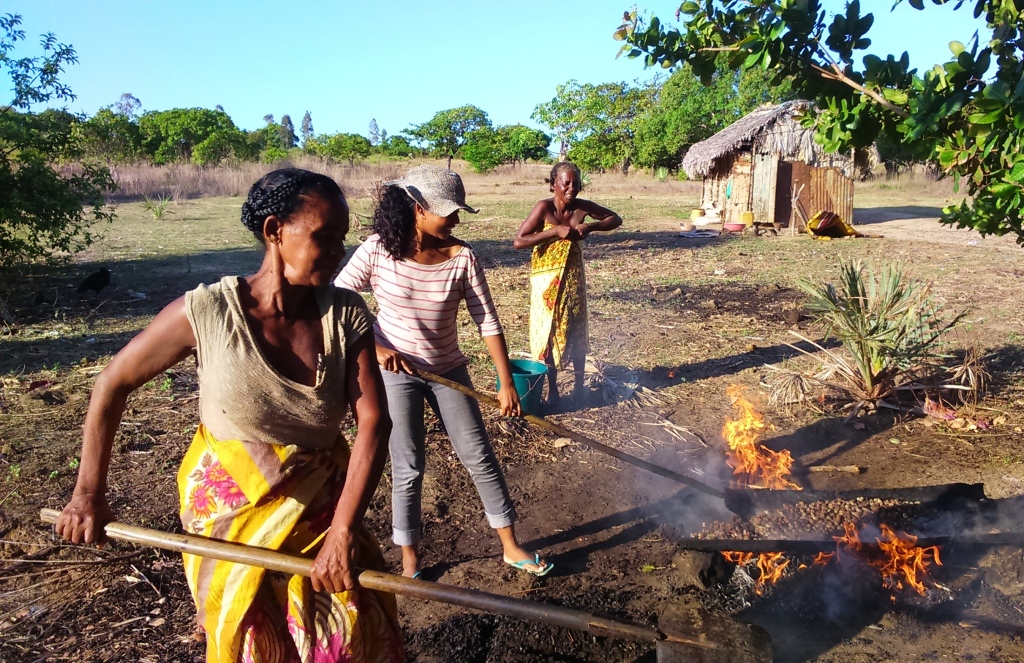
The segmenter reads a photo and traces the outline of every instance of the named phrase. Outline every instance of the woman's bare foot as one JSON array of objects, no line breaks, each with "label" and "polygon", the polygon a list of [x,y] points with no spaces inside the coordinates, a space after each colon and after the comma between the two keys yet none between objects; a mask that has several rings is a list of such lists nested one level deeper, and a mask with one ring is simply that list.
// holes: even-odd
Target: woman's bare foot
[{"label": "woman's bare foot", "polygon": [[403,570],[402,575],[411,578],[416,577],[420,572],[420,563],[417,546],[402,546],[402,556]]}]

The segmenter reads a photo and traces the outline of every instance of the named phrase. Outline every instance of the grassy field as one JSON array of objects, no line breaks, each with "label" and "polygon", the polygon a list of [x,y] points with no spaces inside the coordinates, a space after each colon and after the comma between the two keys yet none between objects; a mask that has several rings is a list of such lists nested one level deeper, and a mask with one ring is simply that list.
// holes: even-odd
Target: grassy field
[{"label": "grassy field", "polygon": [[[871,183],[857,186],[855,218],[869,238],[816,243],[805,236],[736,236],[699,240],[678,237],[679,223],[699,201],[699,184],[597,174],[585,195],[620,213],[625,223],[618,232],[589,238],[586,249],[592,353],[611,374],[629,374],[660,396],[664,407],[639,412],[596,400],[592,408],[559,416],[561,422],[586,429],[628,450],[686,465],[689,451],[650,425],[671,421],[699,435],[716,455],[721,452],[720,425],[731,410],[723,394],[728,383],[744,383],[776,426],[770,437],[785,441],[801,466],[825,460],[871,466],[865,479],[836,478],[839,487],[915,485],[945,481],[984,481],[989,497],[1010,498],[1024,494],[1024,335],[1023,252],[1007,238],[986,238],[940,227],[934,218],[951,192],[945,183]],[[102,229],[102,239],[68,266],[25,274],[4,296],[15,321],[0,331],[0,558],[12,559],[54,545],[33,514],[39,506],[61,507],[73,487],[82,422],[92,381],[110,357],[166,304],[198,284],[256,270],[262,250],[237,220],[242,197],[178,199],[158,221],[137,202],[119,202],[117,221]],[[862,258],[874,266],[899,261],[913,277],[929,282],[948,311],[969,310],[967,321],[950,342],[985,347],[995,377],[991,393],[968,415],[1002,420],[984,433],[927,428],[916,419],[876,415],[857,431],[821,410],[767,408],[764,365],[799,362],[785,344],[794,340],[781,312],[802,306],[796,280],[833,280],[841,257]],[[160,589],[147,595],[143,583],[126,586],[117,577],[134,573],[120,562],[97,574],[73,573],[71,586],[88,599],[79,606],[55,599],[44,573],[37,588],[0,578],[0,629],[14,639],[0,646],[0,659],[22,660],[189,660],[202,649],[191,634],[191,609],[174,555],[149,555],[137,570]],[[111,485],[112,504],[122,520],[170,529],[175,526],[173,473],[197,422],[195,372],[190,360],[150,383],[133,397],[117,438]],[[528,351],[528,253],[513,251],[510,238],[537,200],[547,195],[543,166],[467,178],[469,202],[482,211],[464,217],[456,232],[481,254],[513,354]],[[538,540],[601,516],[610,506],[580,485],[578,498],[541,517],[529,505],[567,500],[565,486],[599,464],[579,451],[552,446],[551,439],[488,417],[490,431],[526,514],[522,531]],[[428,515],[435,548],[428,549],[428,562],[455,559],[442,581],[481,586],[493,575],[485,562],[489,543],[476,524],[472,490],[436,428],[431,439],[437,463],[427,476],[448,506]],[[536,597],[572,602],[577,596],[604,597],[637,585],[636,550],[666,568],[673,553],[650,538],[622,538],[614,528],[588,535],[608,542],[599,563],[575,538],[549,544],[571,569],[576,555],[591,555],[589,564],[561,579],[561,588],[509,585],[508,592],[537,591]],[[163,626],[138,626],[139,645],[119,645],[116,636],[78,640],[85,650],[67,646],[58,638],[87,623],[117,624],[142,610],[163,609]],[[436,615],[468,625],[459,614],[404,602],[403,615],[415,660],[438,660]],[[853,653],[880,660],[883,643],[894,660],[910,660],[928,652],[905,644],[897,628],[874,644],[834,642],[796,660],[854,660]],[[486,389],[495,379],[483,345],[464,311],[459,336],[477,384]],[[112,271],[112,286],[97,296],[76,294],[73,286],[101,264]],[[924,616],[913,627],[930,628],[933,651],[956,658],[964,648]],[[383,541],[389,528],[387,480],[368,520]],[[365,187],[372,174],[345,183],[354,213],[370,213]],[[986,633],[987,644],[1020,653],[1019,639]],[[586,649],[575,660],[631,660],[626,649],[606,659]],[[652,496],[640,480],[622,485],[623,494]],[[10,617],[37,603],[49,612],[30,619]],[[370,232],[356,225],[347,239],[351,249]],[[120,597],[114,606],[92,584],[98,582]],[[76,551],[53,549],[55,557],[73,561]],[[618,472],[602,465],[608,487]],[[634,597],[629,607],[654,610]],[[801,334],[820,333],[802,323]],[[157,595],[175,598],[157,606]],[[1003,599],[1021,607],[1020,596]]]}]

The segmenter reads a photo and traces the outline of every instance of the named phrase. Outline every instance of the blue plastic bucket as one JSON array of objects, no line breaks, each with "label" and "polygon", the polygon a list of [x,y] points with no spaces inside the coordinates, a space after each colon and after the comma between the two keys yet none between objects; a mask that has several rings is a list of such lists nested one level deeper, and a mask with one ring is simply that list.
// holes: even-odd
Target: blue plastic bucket
[{"label": "blue plastic bucket", "polygon": [[[535,415],[539,414],[543,389],[543,383],[549,369],[543,362],[521,359],[514,359],[510,361],[514,386],[519,396],[523,413]],[[497,388],[501,390],[500,378],[497,382]]]}]

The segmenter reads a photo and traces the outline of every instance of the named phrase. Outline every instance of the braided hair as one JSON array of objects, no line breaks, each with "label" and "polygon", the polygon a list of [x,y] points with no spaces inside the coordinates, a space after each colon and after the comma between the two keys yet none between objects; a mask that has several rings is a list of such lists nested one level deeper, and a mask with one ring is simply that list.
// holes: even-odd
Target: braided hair
[{"label": "braided hair", "polygon": [[273,215],[285,220],[300,207],[301,199],[304,195],[314,190],[326,196],[345,196],[336,182],[328,176],[297,168],[285,168],[270,172],[255,182],[250,189],[247,200],[241,206],[241,222],[248,229],[262,242],[264,238],[263,231],[266,218]]},{"label": "braided hair", "polygon": [[414,236],[415,226],[415,202],[403,189],[395,185],[387,185],[384,190],[373,215],[374,221],[373,230],[378,235],[385,250],[392,259],[402,260],[410,246]]},{"label": "braided hair", "polygon": [[580,168],[572,162],[567,161],[563,161],[555,164],[551,170],[549,177],[545,179],[545,182],[553,186],[554,183],[559,173],[565,171],[570,171],[574,172],[576,176],[576,180],[579,185],[581,192],[583,188],[582,174]]}]

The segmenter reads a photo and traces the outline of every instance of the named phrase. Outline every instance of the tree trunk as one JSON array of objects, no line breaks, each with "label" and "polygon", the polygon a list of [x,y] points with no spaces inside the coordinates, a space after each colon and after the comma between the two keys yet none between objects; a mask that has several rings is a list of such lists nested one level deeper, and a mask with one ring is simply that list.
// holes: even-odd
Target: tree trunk
[{"label": "tree trunk", "polygon": [[451,171],[451,165],[453,157],[453,155],[448,155],[447,160],[447,169]]}]

